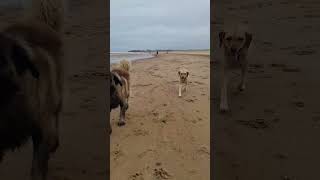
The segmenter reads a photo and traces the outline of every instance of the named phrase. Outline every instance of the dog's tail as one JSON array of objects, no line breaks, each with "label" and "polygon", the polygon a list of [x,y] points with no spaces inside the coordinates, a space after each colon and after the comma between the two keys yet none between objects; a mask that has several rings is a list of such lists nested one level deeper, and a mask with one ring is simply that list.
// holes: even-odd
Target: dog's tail
[{"label": "dog's tail", "polygon": [[121,69],[125,70],[125,71],[129,72],[131,65],[129,61],[127,60],[121,60],[119,65]]},{"label": "dog's tail", "polygon": [[39,21],[46,24],[54,30],[58,32],[61,32],[63,28],[64,15],[65,11],[65,4],[64,0],[30,0],[27,8],[26,9],[26,18],[29,18],[33,20]]}]

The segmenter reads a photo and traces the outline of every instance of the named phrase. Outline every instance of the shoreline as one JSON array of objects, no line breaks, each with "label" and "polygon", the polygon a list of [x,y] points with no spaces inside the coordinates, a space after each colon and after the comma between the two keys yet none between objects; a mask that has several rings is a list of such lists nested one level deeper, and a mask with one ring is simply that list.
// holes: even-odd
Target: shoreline
[{"label": "shoreline", "polygon": [[[153,57],[145,58],[140,59],[130,60],[131,63],[133,63],[137,61],[148,60],[154,59],[156,56]],[[111,63],[110,61],[110,66],[113,65],[118,64],[118,62],[114,63]],[[124,59],[125,59],[125,58],[124,57]]]},{"label": "shoreline", "polygon": [[[153,56],[153,57],[144,58],[131,60],[129,61],[133,64],[140,62],[147,61],[151,61],[155,59],[161,57],[159,56],[168,55],[181,55],[196,56],[201,56],[208,57],[208,55],[210,59],[210,54],[206,54],[194,53],[190,52],[192,53],[180,53],[173,52],[171,53],[159,53],[159,55],[158,56],[154,55]],[[118,62],[116,63],[111,63],[110,61],[110,68],[113,65],[118,64]]]}]

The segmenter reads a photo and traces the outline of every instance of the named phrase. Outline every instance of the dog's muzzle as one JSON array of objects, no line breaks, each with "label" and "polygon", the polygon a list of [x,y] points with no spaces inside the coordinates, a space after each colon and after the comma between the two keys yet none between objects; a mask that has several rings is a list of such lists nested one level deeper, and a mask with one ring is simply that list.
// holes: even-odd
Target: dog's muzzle
[{"label": "dog's muzzle", "polygon": [[181,80],[182,82],[186,82],[187,77],[183,76],[182,75]]},{"label": "dog's muzzle", "polygon": [[233,54],[235,54],[239,51],[235,48],[230,48],[230,52]]}]

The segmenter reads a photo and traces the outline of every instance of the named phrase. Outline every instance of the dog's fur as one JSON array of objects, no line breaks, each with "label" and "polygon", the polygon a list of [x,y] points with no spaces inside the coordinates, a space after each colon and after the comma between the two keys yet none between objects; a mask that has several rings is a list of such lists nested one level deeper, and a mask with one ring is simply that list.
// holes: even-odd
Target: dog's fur
[{"label": "dog's fur", "polygon": [[[9,26],[0,32],[0,82],[2,86],[0,93],[1,98],[0,109],[0,157],[2,157],[7,150],[19,148],[31,137],[33,144],[33,159],[32,163],[31,176],[33,180],[45,180],[47,175],[49,155],[55,152],[59,145],[58,126],[63,103],[63,69],[62,65],[63,47],[63,42],[60,34],[62,21],[61,0],[33,0],[32,5],[28,12],[28,17],[22,20]],[[38,18],[40,14],[47,14],[46,18]]]},{"label": "dog's fur", "polygon": [[130,68],[130,62],[126,60],[122,60],[121,62],[120,60],[119,67],[112,68],[111,73],[112,73],[117,76],[113,76],[115,77],[120,77],[121,83],[121,85],[117,85],[116,88],[116,93],[112,94],[117,98],[112,99],[115,101],[110,103],[115,106],[112,107],[115,108],[119,105],[120,105],[120,118],[118,124],[118,126],[122,126],[125,125],[125,114],[127,110],[129,107],[128,100],[129,102],[130,90],[130,72],[129,74]]},{"label": "dog's fur", "polygon": [[186,92],[187,90],[188,81],[189,71],[185,68],[180,68],[178,72],[179,80],[179,97],[181,97],[181,95],[182,91]]},{"label": "dog's fur", "polygon": [[[122,106],[122,102],[118,92],[118,90],[117,92],[118,86],[123,86],[121,78],[116,72],[110,72],[110,105],[110,111],[111,113],[112,109],[119,108],[117,107]],[[109,134],[113,133],[112,132],[112,127],[110,121],[109,124]]]},{"label": "dog's fur", "polygon": [[246,27],[239,25],[235,25],[237,26],[230,27],[219,33],[220,47],[222,47],[224,51],[224,58],[222,62],[221,90],[221,94],[220,111],[225,112],[229,111],[228,98],[228,82],[230,78],[230,71],[233,69],[241,69],[241,81],[239,85],[239,90],[241,91],[245,90],[246,86],[245,87],[248,64],[248,50],[250,46],[252,39],[252,34],[247,32]]}]

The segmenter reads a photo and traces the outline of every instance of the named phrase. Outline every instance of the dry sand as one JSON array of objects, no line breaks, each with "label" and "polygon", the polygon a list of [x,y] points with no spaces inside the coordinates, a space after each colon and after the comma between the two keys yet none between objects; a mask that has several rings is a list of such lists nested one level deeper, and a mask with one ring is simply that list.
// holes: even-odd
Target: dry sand
[{"label": "dry sand", "polygon": [[[107,143],[109,136],[106,130],[106,95],[106,82],[105,75],[107,71],[105,57],[107,56],[106,49],[106,37],[108,32],[107,25],[108,20],[105,12],[106,2],[98,0],[88,2],[83,0],[71,0],[66,25],[66,45],[67,49],[66,60],[68,60],[70,65],[67,79],[71,93],[62,119],[60,124],[61,130],[61,143],[57,152],[49,162],[49,180],[71,180],[106,179],[107,161]],[[7,153],[4,160],[0,165],[0,180],[23,180],[28,178],[31,165],[32,152],[31,143],[23,147],[19,151]],[[1,28],[16,20],[20,12],[16,9],[11,9],[7,10],[1,9]]]},{"label": "dry sand", "polygon": [[[111,115],[112,119],[113,132],[111,136],[111,148],[110,152],[111,170],[111,180],[142,180],[163,179],[186,180],[208,180],[210,172],[210,110],[209,106],[210,100],[210,89],[209,84],[210,80],[209,55],[170,54],[161,54],[154,58],[146,60],[139,60],[132,63],[131,80],[132,87],[127,116],[127,124],[121,128],[116,125],[119,118],[119,110],[113,111]],[[179,98],[178,95],[178,68],[182,66],[186,67],[190,71],[188,91]]]},{"label": "dry sand", "polygon": [[[282,180],[286,179],[295,180],[316,180],[320,179],[318,167],[320,160],[319,130],[320,124],[319,94],[320,90],[319,76],[320,28],[320,2],[308,0],[281,1],[275,0],[262,1],[248,0],[241,1],[233,0],[222,0],[214,2],[213,12],[216,18],[212,20],[213,25],[211,31],[214,41],[213,54],[214,66],[212,70],[214,77],[213,82],[214,87],[213,92],[214,111],[212,132],[214,145],[214,177],[218,180]],[[231,95],[231,113],[225,116],[217,112],[220,99],[219,62],[222,58],[220,49],[218,47],[218,33],[222,28],[224,24],[238,17],[241,22],[247,23],[253,35],[253,42],[249,58],[251,62],[246,92],[238,94],[234,86]],[[240,80],[238,74],[234,73],[234,80]],[[233,82],[233,86],[238,85]]]}]

